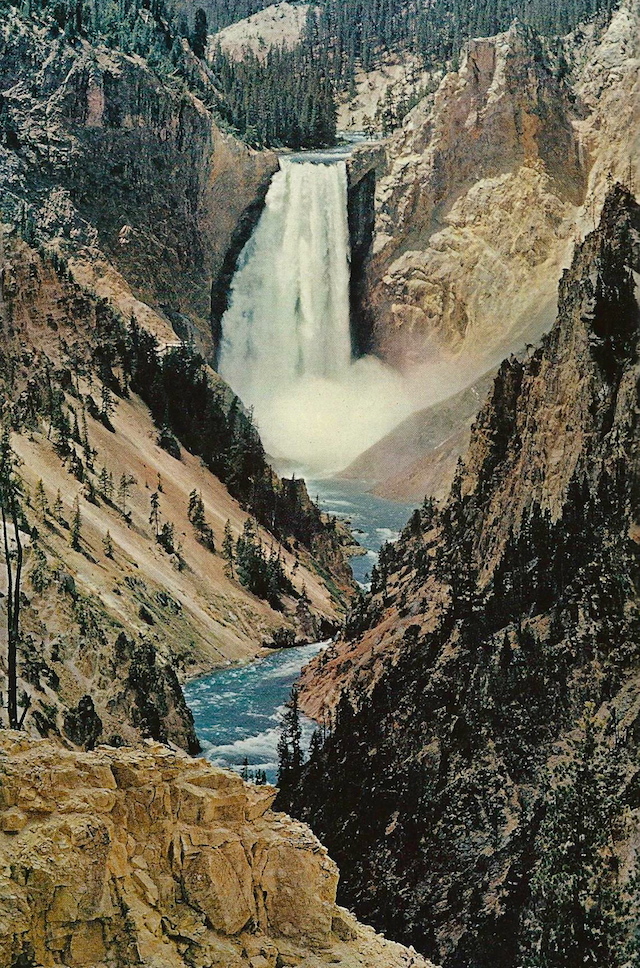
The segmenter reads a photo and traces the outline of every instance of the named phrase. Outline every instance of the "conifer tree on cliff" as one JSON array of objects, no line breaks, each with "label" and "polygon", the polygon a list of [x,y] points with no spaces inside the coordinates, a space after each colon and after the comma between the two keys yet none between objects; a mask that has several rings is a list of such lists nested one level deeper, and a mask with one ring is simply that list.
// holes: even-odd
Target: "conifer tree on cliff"
[{"label": "conifer tree on cliff", "polygon": [[195,14],[193,34],[191,40],[191,46],[194,53],[198,58],[203,58],[205,53],[207,42],[207,18],[203,9],[198,8]]},{"label": "conifer tree on cliff", "polygon": [[301,744],[302,734],[297,689],[294,685],[291,691],[288,707],[283,719],[280,739],[278,743],[278,759],[279,763],[277,783],[282,789],[289,789],[299,781],[303,760]]},{"label": "conifer tree on cliff", "polygon": [[568,754],[553,768],[546,799],[546,813],[538,837],[540,861],[532,879],[531,902],[526,918],[527,940],[523,961],[525,968],[581,968],[586,965],[620,968],[637,962],[629,962],[625,941],[629,929],[630,907],[619,882],[619,866],[614,845],[621,838],[624,813],[621,792],[624,788],[622,767],[610,740],[605,735],[606,724],[598,720],[593,704],[588,704],[579,725],[579,735],[569,743]]}]

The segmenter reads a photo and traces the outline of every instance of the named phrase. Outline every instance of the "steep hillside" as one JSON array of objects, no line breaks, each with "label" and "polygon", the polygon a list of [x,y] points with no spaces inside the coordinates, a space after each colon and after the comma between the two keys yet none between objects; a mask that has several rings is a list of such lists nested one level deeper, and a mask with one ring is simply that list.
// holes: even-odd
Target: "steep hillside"
[{"label": "steep hillside", "polygon": [[475,361],[478,374],[506,354],[538,339],[555,318],[557,282],[575,239],[594,227],[594,216],[600,209],[608,178],[636,178],[640,121],[640,15],[637,0],[626,0],[604,33],[591,26],[568,37],[565,44],[548,44],[519,22],[495,38],[470,41],[458,71],[447,75],[436,92],[420,102],[388,144],[386,165],[379,173],[375,202],[376,218],[371,253],[364,270],[362,313],[367,317],[373,345],[385,359],[406,366],[456,359]]},{"label": "steep hillside", "polygon": [[[19,520],[25,552],[18,672],[20,709],[26,709],[25,729],[45,735],[62,735],[80,745],[92,745],[101,737],[116,743],[149,734],[195,751],[197,744],[177,678],[254,656],[278,629],[287,628],[303,639],[320,637],[335,621],[352,583],[336,531],[326,526],[300,482],[281,482],[268,467],[257,433],[223,384],[184,348],[160,352],[138,326],[126,325],[111,305],[86,291],[57,256],[35,251],[14,235],[7,237],[1,289],[3,421],[14,431],[11,441],[22,486]],[[6,669],[6,623],[0,632],[2,664]],[[5,566],[0,581],[6,590]]]},{"label": "steep hillside", "polygon": [[305,679],[302,704],[317,711],[343,689],[332,731],[319,741],[298,787],[285,792],[280,801],[309,821],[343,870],[342,897],[364,917],[447,966],[512,968],[516,965],[626,964],[625,888],[639,836],[637,743],[640,718],[640,408],[638,395],[640,332],[637,280],[640,269],[640,206],[618,185],[608,195],[600,225],[579,248],[560,286],[558,320],[530,360],[503,363],[489,400],[473,427],[469,448],[442,513],[429,502],[413,516],[399,542],[382,553],[369,595],[350,614],[344,636]]},{"label": "steep hillside", "polygon": [[249,787],[240,778],[151,743],[140,749],[118,751],[104,747],[92,754],[71,753],[49,743],[2,731],[0,754],[3,781],[0,796],[0,958],[4,966],[95,968],[101,964],[169,968],[204,965],[214,968],[284,968],[301,964],[315,968],[331,963],[355,968],[430,968],[420,956],[376,935],[335,904],[338,870],[306,826],[270,810],[276,790],[270,787]]},{"label": "steep hillside", "polygon": [[441,499],[447,496],[454,476],[458,459],[467,449],[471,426],[493,382],[493,370],[464,390],[432,406],[413,414],[363,454],[338,476],[343,478],[367,482],[372,493],[392,500],[421,503],[425,496]]},{"label": "steep hillside", "polygon": [[270,47],[278,45],[293,46],[299,43],[307,16],[309,5],[304,3],[292,3],[284,2],[273,4],[239,21],[224,28],[211,38],[211,43],[220,45],[224,52],[236,58],[241,58],[248,50],[262,58]]},{"label": "steep hillside", "polygon": [[176,77],[160,77],[141,58],[90,45],[85,39],[70,40],[43,21],[21,15],[9,6],[0,12],[0,172],[1,208],[4,220],[24,225],[29,238],[54,247],[72,263],[76,276],[128,315],[131,311],[164,341],[192,337],[207,355],[212,354],[212,336],[224,307],[225,289],[237,255],[249,235],[278,161],[272,154],[255,152],[218,130],[210,110]]}]

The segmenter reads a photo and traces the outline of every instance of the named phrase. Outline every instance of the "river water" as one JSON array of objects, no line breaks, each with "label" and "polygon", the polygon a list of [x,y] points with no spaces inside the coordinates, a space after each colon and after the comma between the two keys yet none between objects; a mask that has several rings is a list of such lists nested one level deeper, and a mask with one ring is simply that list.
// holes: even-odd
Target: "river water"
[{"label": "river water", "polygon": [[[277,770],[277,746],[282,718],[291,689],[302,668],[329,643],[316,643],[302,647],[278,651],[249,664],[222,669],[188,683],[184,690],[187,702],[193,713],[196,731],[206,757],[217,765],[240,771],[246,758],[250,770],[264,769],[270,782],[275,782]],[[362,484],[349,481],[324,480],[308,482],[309,492],[325,511],[350,521],[358,540],[367,550],[367,554],[351,560],[355,578],[364,585],[382,544],[396,538],[409,517],[411,506],[393,503],[367,494]],[[303,749],[307,749],[314,727],[311,721],[302,717]]]}]

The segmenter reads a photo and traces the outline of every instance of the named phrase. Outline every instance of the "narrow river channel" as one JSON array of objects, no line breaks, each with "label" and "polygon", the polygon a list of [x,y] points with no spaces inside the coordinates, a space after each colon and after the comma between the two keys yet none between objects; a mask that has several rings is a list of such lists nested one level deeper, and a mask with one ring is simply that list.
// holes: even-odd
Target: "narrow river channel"
[{"label": "narrow river channel", "polygon": [[[277,747],[282,717],[291,688],[303,667],[328,643],[315,643],[306,646],[279,651],[246,665],[224,668],[187,684],[184,691],[187,702],[193,713],[197,733],[206,757],[219,766],[241,771],[246,758],[250,770],[265,770],[269,782],[275,782],[277,771]],[[412,507],[374,498],[355,482],[325,481],[309,482],[309,491],[325,511],[350,521],[358,540],[367,550],[366,554],[351,560],[356,579],[364,585],[382,544],[388,540],[394,540],[409,516]],[[307,749],[315,724],[303,717],[303,749]]]}]

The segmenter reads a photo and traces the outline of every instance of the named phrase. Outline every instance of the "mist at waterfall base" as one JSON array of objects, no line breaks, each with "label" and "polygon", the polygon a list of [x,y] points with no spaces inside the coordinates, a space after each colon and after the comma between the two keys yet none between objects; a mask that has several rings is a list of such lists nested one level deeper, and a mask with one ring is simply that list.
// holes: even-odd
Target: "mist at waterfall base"
[{"label": "mist at waterfall base", "polygon": [[223,319],[219,371],[246,406],[253,407],[255,420],[268,453],[278,464],[299,467],[316,475],[339,471],[416,409],[404,377],[372,356],[353,360],[351,354],[349,288],[349,242],[346,162],[322,155],[313,160],[282,159],[280,171],[273,178],[260,221],[242,253],[233,282],[229,307]]}]

